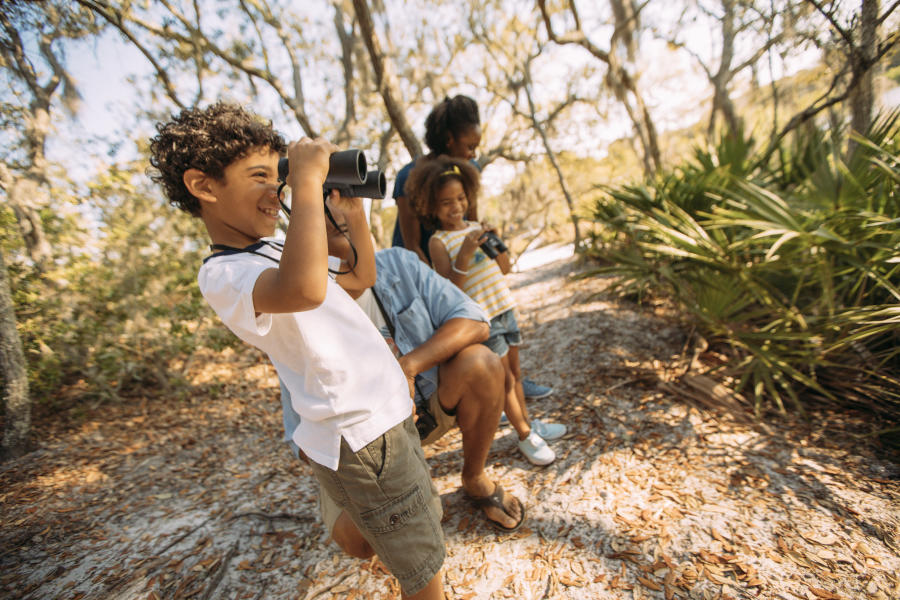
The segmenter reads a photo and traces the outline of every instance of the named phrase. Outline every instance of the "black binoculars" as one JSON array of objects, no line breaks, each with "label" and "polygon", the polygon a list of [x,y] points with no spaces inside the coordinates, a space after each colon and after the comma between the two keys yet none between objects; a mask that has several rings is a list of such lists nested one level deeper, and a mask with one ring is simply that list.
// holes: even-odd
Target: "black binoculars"
[{"label": "black binoculars", "polygon": [[[386,179],[384,173],[379,170],[372,170],[367,172],[367,163],[364,153],[356,148],[332,153],[329,159],[329,169],[323,185],[323,191],[326,195],[332,190],[338,190],[342,197],[360,197],[378,199],[384,198],[386,190]],[[289,172],[289,161],[287,157],[279,158],[278,167],[278,177],[280,181],[285,182]]]},{"label": "black binoculars", "polygon": [[491,259],[495,259],[500,254],[508,250],[507,246],[503,242],[495,232],[491,231],[485,232],[485,241],[479,246],[484,253]]}]

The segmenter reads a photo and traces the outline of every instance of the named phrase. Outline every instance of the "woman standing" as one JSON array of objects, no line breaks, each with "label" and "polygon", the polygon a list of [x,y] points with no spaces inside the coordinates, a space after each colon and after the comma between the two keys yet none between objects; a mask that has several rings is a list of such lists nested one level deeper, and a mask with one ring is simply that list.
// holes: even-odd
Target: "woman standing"
[{"label": "woman standing", "polygon": [[[476,150],[481,140],[480,116],[477,104],[472,98],[462,95],[458,95],[452,98],[448,97],[434,107],[427,117],[425,123],[426,128],[425,141],[430,153],[417,160],[425,160],[439,156],[447,156],[471,162],[478,169],[478,164],[474,160]],[[431,264],[428,248],[428,240],[434,231],[420,222],[404,191],[406,180],[417,161],[413,160],[402,168],[396,175],[393,195],[397,206],[397,217],[391,246],[404,247],[414,252],[427,264]],[[468,220],[477,221],[477,207],[473,204],[465,215]]]}]

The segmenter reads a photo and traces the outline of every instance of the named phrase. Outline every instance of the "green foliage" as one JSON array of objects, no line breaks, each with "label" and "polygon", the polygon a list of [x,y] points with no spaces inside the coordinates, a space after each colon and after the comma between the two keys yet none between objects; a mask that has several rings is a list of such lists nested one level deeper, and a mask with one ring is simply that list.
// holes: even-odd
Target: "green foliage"
[{"label": "green foliage", "polygon": [[[207,249],[196,242],[205,238],[197,223],[164,204],[156,194],[133,183],[144,165],[125,171],[113,167],[90,184],[85,196],[91,207],[87,218],[46,218],[47,232],[63,252],[57,259],[55,272],[40,275],[20,260],[10,267],[18,324],[28,362],[30,391],[35,401],[58,399],[65,388],[74,389],[81,398],[114,398],[140,390],[168,391],[182,380],[186,359],[201,347],[219,349],[236,344],[236,338],[222,328],[202,298],[196,282],[196,270]],[[93,243],[75,244],[74,240],[92,238]]]},{"label": "green foliage", "polygon": [[812,396],[846,405],[861,405],[893,419],[900,418],[900,224],[900,163],[898,159],[899,112],[880,118],[864,138],[857,138],[851,156],[845,159],[838,144],[816,129],[801,131],[766,164],[761,163],[752,140],[739,136],[725,137],[711,150],[697,150],[693,160],[650,182],[605,189],[608,195],[594,204],[594,219],[608,230],[604,239],[595,239],[590,254],[608,264],[595,272],[619,274],[621,290],[634,294],[665,294],[688,314],[702,337],[725,346],[729,359],[720,367],[753,402],[758,415],[770,407],[801,412]]}]

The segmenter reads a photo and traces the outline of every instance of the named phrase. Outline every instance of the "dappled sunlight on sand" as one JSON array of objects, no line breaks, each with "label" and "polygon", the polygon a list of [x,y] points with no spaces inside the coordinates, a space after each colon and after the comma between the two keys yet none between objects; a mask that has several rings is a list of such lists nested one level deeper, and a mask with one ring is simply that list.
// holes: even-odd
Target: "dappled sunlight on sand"
[{"label": "dappled sunlight on sand", "polygon": [[68,465],[56,469],[47,474],[36,477],[32,482],[35,487],[42,488],[46,491],[63,491],[73,486],[98,483],[108,481],[110,477],[99,469],[97,465],[89,464],[79,468]]},{"label": "dappled sunlight on sand", "polygon": [[263,387],[278,387],[278,381],[274,368],[265,356],[259,351],[249,348],[241,348],[238,352],[231,348],[226,348],[219,352],[205,351],[202,357],[194,361],[195,367],[191,369],[187,376],[191,386],[197,386],[252,383],[256,388]]}]

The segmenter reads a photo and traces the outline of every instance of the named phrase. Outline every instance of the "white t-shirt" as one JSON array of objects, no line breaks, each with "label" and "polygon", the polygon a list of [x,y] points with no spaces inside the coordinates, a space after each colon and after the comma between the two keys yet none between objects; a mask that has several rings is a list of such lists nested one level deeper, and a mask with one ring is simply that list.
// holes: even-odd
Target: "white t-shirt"
[{"label": "white t-shirt", "polygon": [[364,292],[355,300],[370,320],[376,327],[379,331],[388,345],[395,357],[399,358],[402,354],[396,344],[393,338],[386,320],[379,307],[372,288],[366,288]]},{"label": "white t-shirt", "polygon": [[[203,295],[228,328],[241,339],[266,352],[290,393],[292,406],[302,419],[291,438],[312,460],[335,471],[338,467],[341,437],[345,438],[352,450],[357,451],[409,416],[413,408],[406,379],[398,363],[378,331],[356,302],[329,276],[324,303],[314,309],[298,312],[255,315],[252,293],[257,279],[262,272],[277,265],[267,256],[280,260],[280,249],[261,242],[240,251],[218,253],[205,261],[198,274],[199,287]],[[329,256],[329,266],[334,269],[340,262]]]}]

